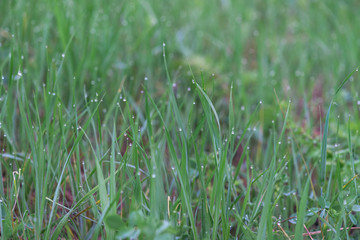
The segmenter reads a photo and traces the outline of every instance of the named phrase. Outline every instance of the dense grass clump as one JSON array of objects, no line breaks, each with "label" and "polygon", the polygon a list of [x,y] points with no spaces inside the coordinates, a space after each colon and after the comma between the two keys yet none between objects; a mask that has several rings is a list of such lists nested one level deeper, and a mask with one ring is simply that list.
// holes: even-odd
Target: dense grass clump
[{"label": "dense grass clump", "polygon": [[358,192],[360,108],[359,90],[360,84],[356,66],[360,63],[360,32],[356,23],[360,22],[359,1],[239,1],[189,0],[157,1],[66,0],[60,1],[0,1],[0,126],[0,239],[297,239],[360,239],[360,201]]}]

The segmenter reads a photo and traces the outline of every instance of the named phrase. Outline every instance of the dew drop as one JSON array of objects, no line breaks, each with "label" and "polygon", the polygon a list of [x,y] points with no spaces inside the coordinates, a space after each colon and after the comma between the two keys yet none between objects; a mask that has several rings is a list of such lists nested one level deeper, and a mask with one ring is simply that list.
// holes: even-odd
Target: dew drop
[{"label": "dew drop", "polygon": [[23,75],[22,74],[19,70],[17,74],[14,78],[14,80],[18,80],[22,78]]}]

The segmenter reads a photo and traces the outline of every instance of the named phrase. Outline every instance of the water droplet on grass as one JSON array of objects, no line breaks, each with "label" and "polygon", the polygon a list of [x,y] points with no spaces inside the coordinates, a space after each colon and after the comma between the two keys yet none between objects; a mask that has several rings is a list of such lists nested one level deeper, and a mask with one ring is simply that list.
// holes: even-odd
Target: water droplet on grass
[{"label": "water droplet on grass", "polygon": [[14,80],[18,80],[22,78],[23,75],[22,74],[19,70],[17,74],[14,78]]},{"label": "water droplet on grass", "polygon": [[64,57],[65,59],[65,54],[64,53],[61,55],[63,59]]}]

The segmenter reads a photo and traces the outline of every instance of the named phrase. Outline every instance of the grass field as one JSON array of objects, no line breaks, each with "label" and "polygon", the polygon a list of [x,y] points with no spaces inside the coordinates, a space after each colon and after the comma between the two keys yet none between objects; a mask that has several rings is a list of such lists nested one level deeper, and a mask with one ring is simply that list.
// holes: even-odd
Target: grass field
[{"label": "grass field", "polygon": [[291,0],[285,1],[178,0],[168,1],[150,0],[75,0],[42,1],[28,0],[1,0],[0,5],[0,166],[0,225],[1,239],[285,239],[360,239],[360,203],[358,182],[360,141],[360,78],[356,68],[360,63],[360,1]]}]

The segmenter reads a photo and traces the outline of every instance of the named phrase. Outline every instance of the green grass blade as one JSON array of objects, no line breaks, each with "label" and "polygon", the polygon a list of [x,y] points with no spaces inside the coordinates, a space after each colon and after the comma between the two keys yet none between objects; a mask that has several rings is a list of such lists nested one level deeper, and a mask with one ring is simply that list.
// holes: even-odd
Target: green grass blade
[{"label": "green grass blade", "polygon": [[329,106],[326,117],[324,126],[322,142],[321,147],[321,154],[320,173],[320,181],[321,189],[323,189],[325,183],[326,171],[327,150],[327,148],[328,130],[330,117],[330,112],[332,105],[334,99],[338,93],[340,91],[347,81],[349,81],[350,77],[356,72],[358,68],[356,68],[349,74],[347,76],[339,85],[336,89],[336,90],[332,99]]},{"label": "green grass blade", "polygon": [[303,226],[305,218],[307,204],[309,196],[308,195],[309,192],[310,178],[311,175],[309,176],[302,193],[301,195],[301,199],[299,208],[297,212],[297,220],[295,228],[295,236],[294,240],[299,240],[303,239],[303,238],[302,234],[304,230],[304,226]]}]

